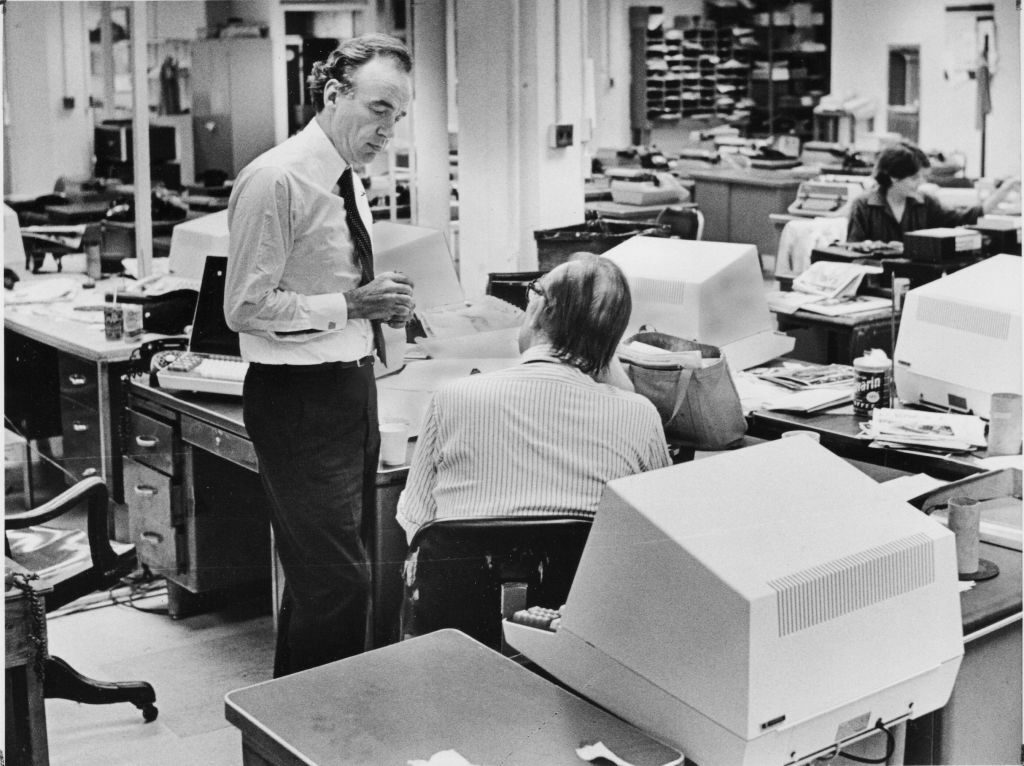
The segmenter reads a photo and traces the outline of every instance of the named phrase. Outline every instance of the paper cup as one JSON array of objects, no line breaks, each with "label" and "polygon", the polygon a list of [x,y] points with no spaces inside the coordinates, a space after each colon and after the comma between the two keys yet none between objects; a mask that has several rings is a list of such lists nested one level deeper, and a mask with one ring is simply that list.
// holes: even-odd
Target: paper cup
[{"label": "paper cup", "polygon": [[820,442],[820,434],[817,432],[809,430],[792,430],[781,433],[781,438],[800,437],[809,438],[816,442]]},{"label": "paper cup", "polygon": [[409,423],[405,421],[390,421],[380,423],[379,427],[381,440],[380,453],[381,462],[386,466],[397,466],[406,464],[407,445],[409,434]]},{"label": "paper cup", "polygon": [[962,574],[973,574],[979,570],[980,530],[980,505],[978,501],[967,497],[958,497],[949,499],[948,523],[949,529],[954,532],[956,539],[956,548],[958,572]]},{"label": "paper cup", "polygon": [[1014,393],[993,393],[990,402],[990,418],[987,445],[987,455],[992,456],[1016,455],[1021,453],[1022,434],[1022,396]]}]

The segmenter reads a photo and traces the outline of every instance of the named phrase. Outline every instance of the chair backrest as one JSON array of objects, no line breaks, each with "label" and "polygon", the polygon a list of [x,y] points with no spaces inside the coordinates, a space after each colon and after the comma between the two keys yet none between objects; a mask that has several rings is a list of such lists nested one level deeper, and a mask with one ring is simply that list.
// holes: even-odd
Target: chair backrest
[{"label": "chair backrest", "polygon": [[513,582],[526,583],[526,606],[560,607],[567,597],[592,524],[591,519],[566,516],[537,516],[511,518],[495,517],[433,521],[419,529],[410,544],[406,565],[401,634],[403,638],[422,634],[443,628],[456,628],[497,650],[501,644],[502,584]]},{"label": "chair backrest", "polygon": [[704,219],[699,209],[690,207],[686,208],[673,206],[668,206],[660,213],[656,223],[669,225],[670,236],[683,239],[694,240],[701,240],[703,235]]},{"label": "chair backrest", "polygon": [[486,294],[494,296],[525,310],[529,297],[527,287],[531,281],[545,275],[545,271],[527,271],[523,272],[499,272],[489,273],[486,289]]},{"label": "chair backrest", "polygon": [[[109,587],[135,567],[134,545],[111,542],[108,536],[108,517],[111,511],[106,484],[98,477],[87,477],[47,502],[31,510],[5,514],[5,553],[27,570],[38,574],[53,589],[46,597],[46,610],[52,610],[94,591]],[[46,524],[68,513],[75,512],[83,502],[87,506],[86,530],[53,527]]]}]

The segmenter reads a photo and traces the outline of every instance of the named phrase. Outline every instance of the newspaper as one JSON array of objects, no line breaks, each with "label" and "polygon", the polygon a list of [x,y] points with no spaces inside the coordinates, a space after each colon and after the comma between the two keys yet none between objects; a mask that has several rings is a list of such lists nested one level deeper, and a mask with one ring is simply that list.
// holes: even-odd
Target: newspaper
[{"label": "newspaper", "polygon": [[884,446],[910,447],[953,452],[968,452],[986,446],[984,420],[976,416],[905,409],[880,408],[873,411],[871,421],[861,425],[862,435]]},{"label": "newspaper", "polygon": [[751,371],[760,378],[791,389],[802,390],[810,388],[833,387],[849,387],[851,391],[856,379],[855,369],[851,365],[835,364],[794,363],[788,362],[779,367],[763,367]]}]

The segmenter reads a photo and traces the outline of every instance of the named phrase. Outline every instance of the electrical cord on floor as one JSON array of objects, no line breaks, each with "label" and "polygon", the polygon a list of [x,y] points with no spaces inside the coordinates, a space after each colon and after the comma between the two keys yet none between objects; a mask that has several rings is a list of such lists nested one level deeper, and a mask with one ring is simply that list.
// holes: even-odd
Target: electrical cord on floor
[{"label": "electrical cord on floor", "polygon": [[[138,610],[158,614],[167,614],[166,608],[157,607],[151,608],[139,606],[133,602],[166,595],[166,584],[161,580],[154,580],[150,582],[141,583],[126,582],[123,578],[120,584],[112,586],[105,591],[85,596],[63,607],[48,614],[48,619],[53,619],[111,606],[129,606]],[[119,592],[127,588],[128,592],[126,599],[119,598]]]},{"label": "electrical cord on floor", "polygon": [[168,615],[168,607],[147,607],[139,606],[136,601],[167,595],[166,584],[164,580],[153,575],[145,566],[141,572],[127,575],[120,581],[130,587],[128,599],[124,601],[119,601],[111,589],[112,599],[115,605],[130,607],[138,611],[153,614]]}]

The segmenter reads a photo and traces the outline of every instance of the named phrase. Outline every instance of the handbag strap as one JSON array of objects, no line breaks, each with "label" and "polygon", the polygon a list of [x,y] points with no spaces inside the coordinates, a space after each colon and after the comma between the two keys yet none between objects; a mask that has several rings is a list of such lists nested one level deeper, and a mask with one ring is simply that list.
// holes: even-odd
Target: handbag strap
[{"label": "handbag strap", "polygon": [[[676,386],[676,400],[671,414],[665,423],[669,423],[676,418],[682,407],[687,395],[690,381],[692,378],[693,370],[685,368],[680,368]],[[686,380],[683,379],[685,375]]]}]

